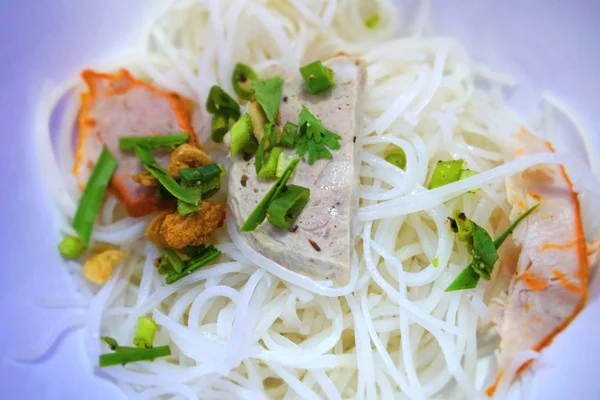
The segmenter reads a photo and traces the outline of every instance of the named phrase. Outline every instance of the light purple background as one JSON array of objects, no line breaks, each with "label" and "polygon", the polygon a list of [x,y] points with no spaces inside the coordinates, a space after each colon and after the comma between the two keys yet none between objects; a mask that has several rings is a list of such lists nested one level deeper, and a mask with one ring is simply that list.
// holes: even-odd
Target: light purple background
[{"label": "light purple background", "polygon": [[[0,194],[0,234],[2,253],[0,288],[0,399],[118,399],[121,393],[111,384],[96,377],[83,356],[83,342],[80,334],[70,335],[62,340],[51,356],[39,364],[25,365],[10,361],[8,357],[24,347],[35,346],[55,322],[72,312],[63,310],[42,310],[34,306],[35,298],[73,294],[67,274],[61,269],[61,261],[55,249],[60,238],[50,218],[49,205],[40,186],[41,178],[32,143],[33,112],[36,99],[36,90],[44,79],[61,80],[79,71],[90,63],[126,50],[141,23],[160,4],[161,0],[46,0],[1,0],[0,5]],[[513,100],[527,116],[537,104],[538,91],[548,87],[578,111],[587,127],[595,131],[595,147],[600,150],[600,138],[595,127],[599,125],[600,61],[598,57],[600,32],[600,2],[592,1],[520,0],[433,0],[433,14],[438,33],[457,35],[477,58],[516,76],[523,84],[516,90]],[[534,387],[535,399],[600,399],[600,325],[597,318],[600,302],[595,301],[543,355]]]}]

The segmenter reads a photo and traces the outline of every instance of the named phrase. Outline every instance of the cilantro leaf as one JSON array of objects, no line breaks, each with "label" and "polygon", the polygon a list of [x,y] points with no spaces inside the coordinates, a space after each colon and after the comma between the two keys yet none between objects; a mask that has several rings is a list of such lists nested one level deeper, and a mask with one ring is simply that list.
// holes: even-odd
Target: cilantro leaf
[{"label": "cilantro leaf", "polygon": [[280,102],[283,84],[283,80],[279,75],[271,78],[262,80],[253,80],[251,83],[251,89],[253,90],[257,100],[263,109],[267,118],[271,123],[275,124],[277,116],[279,112]]},{"label": "cilantro leaf", "polygon": [[315,117],[304,105],[299,115],[299,138],[297,146],[297,153],[300,157],[304,157],[308,152],[308,161],[311,166],[319,159],[332,159],[333,156],[330,150],[337,150],[341,148],[339,141],[342,137],[328,130],[323,126],[322,122]]}]

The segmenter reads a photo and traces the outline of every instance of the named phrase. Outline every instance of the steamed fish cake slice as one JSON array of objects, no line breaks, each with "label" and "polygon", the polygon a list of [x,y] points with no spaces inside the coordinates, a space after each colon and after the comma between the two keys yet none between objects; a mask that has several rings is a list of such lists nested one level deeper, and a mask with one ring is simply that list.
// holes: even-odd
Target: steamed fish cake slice
[{"label": "steamed fish cake slice", "polygon": [[[81,186],[85,185],[104,144],[117,160],[118,167],[109,185],[113,192],[125,206],[130,216],[139,217],[149,214],[157,210],[159,206],[155,188],[144,187],[135,182],[132,177],[144,169],[134,152],[122,152],[119,148],[119,138],[125,136],[141,136],[160,135],[183,132],[190,134],[190,143],[197,143],[191,122],[191,113],[186,101],[175,94],[161,91],[147,83],[135,78],[125,69],[115,74],[99,73],[91,70],[84,70],[82,76],[89,90],[81,95],[82,105],[79,117],[79,139],[75,165],[73,171]],[[167,150],[155,152],[157,161],[165,168],[169,162],[169,155]]]},{"label": "steamed fish cake slice", "polygon": [[[587,299],[589,266],[587,246],[583,230],[578,197],[564,168],[559,165],[539,165],[507,178],[506,183],[509,203],[513,206],[512,214],[515,219],[530,207],[539,203],[539,208],[519,225],[513,233],[513,242],[521,248],[515,271],[509,287],[508,296],[498,328],[501,337],[500,350],[497,358],[499,374],[494,385],[488,389],[487,394],[492,395],[510,364],[521,352],[528,350],[538,351],[550,343],[553,338],[568,325],[583,307]],[[515,157],[553,151],[553,146],[534,135],[523,130],[513,138],[515,147],[514,152]],[[527,367],[527,363],[520,366],[519,371]]]},{"label": "steamed fish cake slice", "polygon": [[[330,279],[342,284],[348,281],[351,252],[353,245],[352,219],[356,214],[358,203],[357,197],[359,148],[355,141],[360,134],[362,119],[361,99],[365,81],[365,73],[362,66],[355,60],[347,57],[338,57],[324,63],[335,72],[336,86],[328,93],[316,96],[308,93],[300,75],[285,80],[278,124],[279,129],[288,122],[296,123],[303,104],[322,122],[325,128],[340,135],[341,149],[332,152],[333,160],[318,160],[312,166],[304,161],[299,164],[289,184],[299,185],[310,189],[309,201],[291,231],[275,227],[266,221],[254,231],[241,234],[250,247],[270,259],[291,270],[316,279]],[[229,172],[229,206],[238,230],[259,202],[273,185],[275,181],[263,181],[256,176],[254,160],[247,162],[237,157]]]}]

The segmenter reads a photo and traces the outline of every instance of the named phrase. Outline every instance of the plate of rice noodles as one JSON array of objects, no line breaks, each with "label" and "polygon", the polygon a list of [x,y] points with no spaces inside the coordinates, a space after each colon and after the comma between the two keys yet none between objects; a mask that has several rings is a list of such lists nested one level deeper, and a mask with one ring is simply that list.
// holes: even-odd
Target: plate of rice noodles
[{"label": "plate of rice noodles", "polygon": [[597,95],[597,4],[583,1],[577,7],[541,2],[342,0],[172,0],[143,2],[96,1],[67,4],[30,2],[28,9],[12,1],[3,13],[5,34],[17,37],[4,47],[3,138],[9,143],[2,148],[3,234],[9,256],[3,288],[2,390],[4,398],[259,399],[599,399],[600,386],[593,375],[599,366],[597,279],[600,243],[600,136],[595,128],[600,121],[593,100]]}]

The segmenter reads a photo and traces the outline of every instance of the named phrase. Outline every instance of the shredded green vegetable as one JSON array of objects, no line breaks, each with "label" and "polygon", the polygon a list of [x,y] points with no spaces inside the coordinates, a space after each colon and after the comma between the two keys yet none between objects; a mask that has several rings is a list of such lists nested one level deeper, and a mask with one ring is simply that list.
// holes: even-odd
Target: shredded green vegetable
[{"label": "shredded green vegetable", "polygon": [[300,72],[307,88],[311,94],[315,95],[323,93],[331,89],[336,84],[333,70],[324,66],[320,61],[315,61],[300,68]]},{"label": "shredded green vegetable", "polygon": [[255,72],[252,68],[247,65],[241,63],[237,63],[233,70],[232,79],[232,84],[235,92],[238,97],[244,100],[250,100],[253,93],[251,86],[252,81],[256,80],[257,76]]},{"label": "shredded green vegetable", "polygon": [[61,255],[67,258],[75,259],[79,257],[84,253],[88,246],[78,237],[69,235],[64,238],[58,246],[58,249]]},{"label": "shredded green vegetable", "polygon": [[256,99],[261,106],[269,122],[275,124],[279,112],[280,102],[283,84],[283,80],[279,75],[271,78],[263,80],[255,80],[251,82],[251,87],[254,92]]},{"label": "shredded green vegetable", "polygon": [[133,348],[129,351],[111,353],[99,355],[99,365],[101,368],[115,365],[122,365],[133,362],[142,361],[152,361],[157,358],[171,355],[171,351],[169,346],[159,346],[161,347],[145,348],[141,349]]},{"label": "shredded green vegetable", "polygon": [[263,222],[267,215],[268,208],[273,200],[276,198],[287,183],[294,171],[300,161],[300,158],[295,158],[288,166],[283,174],[276,182],[248,217],[240,229],[241,232],[248,232],[253,231]]},{"label": "shredded green vegetable", "polygon": [[156,177],[160,184],[170,193],[179,200],[192,205],[198,205],[201,199],[202,195],[201,191],[197,188],[184,188],[166,171],[161,167],[155,159],[152,153],[152,149],[146,144],[138,144],[135,148],[136,153],[142,164],[152,175]]},{"label": "shredded green vegetable", "polygon": [[436,166],[428,186],[429,189],[433,189],[458,181],[460,178],[461,173],[467,163],[464,160],[460,159],[459,160],[443,161],[439,161]]},{"label": "shredded green vegetable", "polygon": [[137,327],[133,341],[134,345],[138,348],[151,348],[153,345],[154,339],[158,326],[155,321],[151,318],[146,316],[142,316],[138,318],[138,323]]},{"label": "shredded green vegetable", "polygon": [[310,195],[310,189],[301,186],[293,185],[287,185],[281,192],[271,203],[268,208],[268,221],[275,226],[285,229],[290,229],[297,219],[308,202]]},{"label": "shredded green vegetable", "polygon": [[89,245],[90,240],[95,220],[103,199],[106,188],[113,174],[117,167],[116,161],[108,149],[104,147],[88,181],[85,188],[77,208],[72,225],[75,231],[85,245]]},{"label": "shredded green vegetable", "polygon": [[186,133],[175,133],[177,134],[172,134],[153,136],[142,136],[120,137],[119,142],[120,150],[125,151],[133,151],[138,144],[147,144],[151,149],[168,148],[174,148],[189,141],[190,135]]}]

